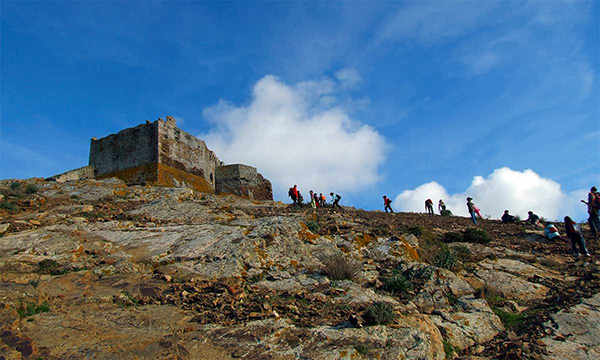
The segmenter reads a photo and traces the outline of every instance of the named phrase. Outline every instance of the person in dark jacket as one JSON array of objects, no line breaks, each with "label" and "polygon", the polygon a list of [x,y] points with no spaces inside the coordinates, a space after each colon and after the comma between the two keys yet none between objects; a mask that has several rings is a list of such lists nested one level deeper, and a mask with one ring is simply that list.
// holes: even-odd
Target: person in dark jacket
[{"label": "person in dark jacket", "polygon": [[592,186],[588,195],[588,201],[580,200],[587,205],[589,214],[588,221],[593,238],[597,239],[600,234],[600,194],[595,186]]},{"label": "person in dark jacket", "polygon": [[575,257],[579,257],[580,253],[581,253],[585,256],[589,257],[590,255],[585,245],[585,241],[581,232],[581,227],[568,216],[567,215],[564,219],[566,233],[571,242],[572,253]]},{"label": "person in dark jacket", "polygon": [[507,223],[514,223],[515,221],[515,217],[509,214],[509,210],[505,210],[504,213],[501,218],[502,222],[502,223],[506,224]]},{"label": "person in dark jacket", "polygon": [[527,223],[538,226],[544,227],[540,222],[540,217],[532,212],[533,211],[528,211],[528,218],[524,221]]},{"label": "person in dark jacket", "polygon": [[342,209],[340,205],[339,204],[340,199],[341,201],[341,196],[338,194],[334,194],[332,191],[330,194],[332,198],[332,206],[333,208],[337,207],[340,209]]},{"label": "person in dark jacket", "polygon": [[434,215],[433,205],[433,201],[431,199],[427,199],[425,202],[425,208],[429,215]]}]

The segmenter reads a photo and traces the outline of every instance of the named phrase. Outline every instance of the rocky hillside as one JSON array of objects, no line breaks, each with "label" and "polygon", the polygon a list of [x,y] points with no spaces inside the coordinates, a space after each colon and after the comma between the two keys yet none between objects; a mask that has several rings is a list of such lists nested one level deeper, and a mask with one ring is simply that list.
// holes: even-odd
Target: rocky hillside
[{"label": "rocky hillside", "polygon": [[485,220],[474,230],[467,218],[370,212],[348,208],[343,211],[298,209],[276,202],[251,202],[238,197],[201,194],[188,189],[126,186],[114,179],[63,183],[37,181],[0,181],[0,308],[0,359],[231,359],[442,359],[446,358],[483,359],[600,359],[600,279],[597,242],[587,242],[593,257],[575,260],[568,254],[569,244],[544,242],[540,229]]}]

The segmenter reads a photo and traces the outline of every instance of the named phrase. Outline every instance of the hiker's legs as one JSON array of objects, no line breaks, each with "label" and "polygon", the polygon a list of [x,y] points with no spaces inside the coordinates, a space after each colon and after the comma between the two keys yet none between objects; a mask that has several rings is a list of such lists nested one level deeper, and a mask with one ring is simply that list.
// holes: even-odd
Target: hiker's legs
[{"label": "hiker's legs", "polygon": [[589,253],[585,245],[585,241],[583,237],[584,236],[579,235],[575,237],[577,238],[577,244],[579,248],[580,253],[585,254],[589,254]]},{"label": "hiker's legs", "polygon": [[588,219],[588,223],[593,237],[597,237],[600,233],[600,217],[596,215],[590,215]]},{"label": "hiker's legs", "polygon": [[471,213],[472,220],[475,225],[477,225],[477,222],[476,213],[474,212]]},{"label": "hiker's legs", "polygon": [[579,244],[580,236],[576,234],[574,234],[570,237],[571,243],[571,250],[573,254],[573,255],[578,256],[579,254],[577,247]]}]

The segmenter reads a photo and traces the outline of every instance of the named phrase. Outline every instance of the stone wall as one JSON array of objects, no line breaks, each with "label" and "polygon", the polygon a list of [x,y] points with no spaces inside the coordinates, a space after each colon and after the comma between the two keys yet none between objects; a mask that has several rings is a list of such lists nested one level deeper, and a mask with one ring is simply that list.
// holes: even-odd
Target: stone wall
[{"label": "stone wall", "polygon": [[159,163],[175,169],[181,170],[203,178],[210,184],[214,191],[215,186],[215,168],[220,165],[220,161],[213,151],[209,150],[205,142],[188,133],[176,128],[175,120],[169,116],[166,122],[158,122],[159,145],[158,150]]},{"label": "stone wall", "polygon": [[158,128],[160,121],[152,123],[148,122],[144,124],[131,128],[125,129],[119,132],[100,139],[92,138],[90,149],[90,160],[89,165],[94,167],[96,176],[101,178],[114,173],[158,162]]},{"label": "stone wall", "polygon": [[45,181],[51,181],[62,182],[82,180],[93,179],[95,178],[94,167],[89,165],[82,167],[72,170],[71,170],[61,174],[55,175],[45,179]]},{"label": "stone wall", "polygon": [[226,165],[217,167],[216,172],[216,193],[230,193],[256,200],[272,200],[273,198],[271,183],[258,173],[256,168],[241,164],[235,164],[231,165]]}]

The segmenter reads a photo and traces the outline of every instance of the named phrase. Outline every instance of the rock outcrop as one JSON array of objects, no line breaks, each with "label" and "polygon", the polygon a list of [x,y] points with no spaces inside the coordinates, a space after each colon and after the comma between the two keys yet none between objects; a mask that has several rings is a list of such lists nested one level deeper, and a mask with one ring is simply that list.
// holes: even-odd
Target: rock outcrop
[{"label": "rock outcrop", "polygon": [[[483,357],[574,359],[594,359],[599,357],[600,282],[597,259],[572,261],[566,244],[529,241],[532,229],[485,220],[479,226],[493,238],[489,244],[443,243],[438,239],[447,231],[461,231],[470,226],[467,218],[394,214],[348,209],[342,213],[330,209],[293,208],[279,202],[251,200],[240,196],[201,193],[187,188],[130,186],[115,178],[58,183],[35,179],[11,186],[12,181],[0,181],[3,205],[0,214],[0,328],[0,354],[7,359],[35,358],[54,359],[85,357],[95,358],[284,359],[431,359]],[[599,247],[591,241],[590,248],[594,254]]]}]

